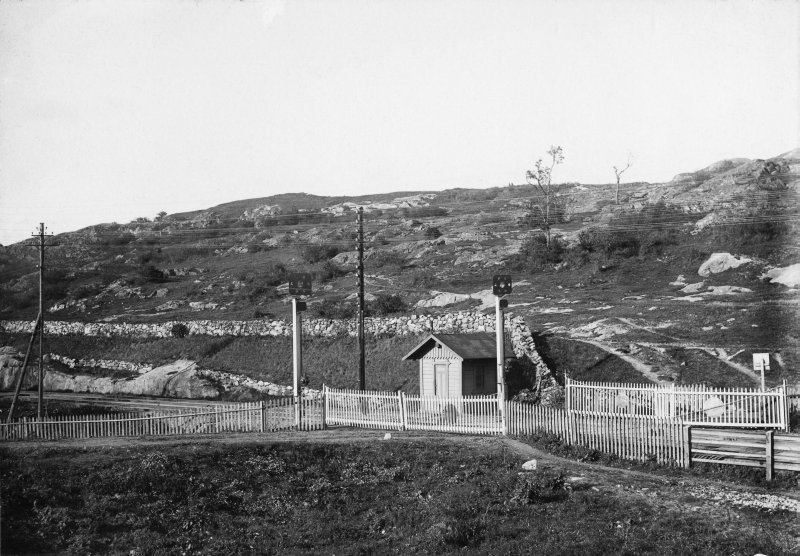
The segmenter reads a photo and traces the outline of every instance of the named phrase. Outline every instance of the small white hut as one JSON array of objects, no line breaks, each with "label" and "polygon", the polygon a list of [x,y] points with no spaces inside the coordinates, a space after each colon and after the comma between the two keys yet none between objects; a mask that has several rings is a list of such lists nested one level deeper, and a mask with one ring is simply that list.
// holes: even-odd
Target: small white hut
[{"label": "small white hut", "polygon": [[[420,396],[452,397],[495,394],[497,390],[496,340],[495,334],[483,333],[469,334],[431,334],[405,356],[403,360],[419,360],[419,374]],[[506,359],[513,359],[513,353],[507,343],[505,350]]]}]

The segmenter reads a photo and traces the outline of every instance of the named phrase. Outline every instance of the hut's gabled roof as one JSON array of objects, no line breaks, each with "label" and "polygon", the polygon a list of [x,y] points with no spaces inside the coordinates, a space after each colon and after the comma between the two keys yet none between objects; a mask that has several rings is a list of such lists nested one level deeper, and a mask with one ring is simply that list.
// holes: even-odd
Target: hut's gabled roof
[{"label": "hut's gabled roof", "polygon": [[[442,334],[431,334],[406,355],[402,360],[417,360],[421,358],[435,346],[436,342],[441,343],[463,359],[487,359],[496,358],[496,338],[494,334],[480,332],[482,333]],[[506,340],[505,354],[507,358],[514,358],[513,352]]]}]

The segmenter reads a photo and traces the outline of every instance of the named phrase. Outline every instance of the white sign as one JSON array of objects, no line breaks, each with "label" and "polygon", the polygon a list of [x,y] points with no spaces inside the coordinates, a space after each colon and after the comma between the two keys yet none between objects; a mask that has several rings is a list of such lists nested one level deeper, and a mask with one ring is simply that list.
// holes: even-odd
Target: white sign
[{"label": "white sign", "polygon": [[753,353],[753,367],[755,371],[763,370],[770,370],[770,362],[769,353]]}]

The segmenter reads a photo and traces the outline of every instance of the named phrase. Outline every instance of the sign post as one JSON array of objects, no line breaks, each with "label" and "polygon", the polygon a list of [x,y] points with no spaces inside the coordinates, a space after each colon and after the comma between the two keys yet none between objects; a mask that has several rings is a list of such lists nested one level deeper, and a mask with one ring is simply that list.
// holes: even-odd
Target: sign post
[{"label": "sign post", "polygon": [[311,289],[312,277],[310,273],[295,273],[290,275],[289,282],[289,292],[292,296],[293,322],[293,390],[295,414],[294,423],[296,427],[300,427],[300,378],[302,374],[302,351],[301,347],[302,331],[302,324],[301,313],[306,310],[306,302],[298,299],[298,296],[311,294]]},{"label": "sign post", "polygon": [[495,295],[496,325],[497,389],[497,397],[498,409],[504,433],[505,431],[505,426],[504,403],[506,395],[505,380],[504,375],[505,359],[504,346],[505,348],[504,331],[504,315],[503,310],[508,304],[507,300],[501,298],[505,295],[510,294],[512,290],[511,279],[511,275],[495,275],[493,278],[493,294]]},{"label": "sign post", "polygon": [[770,370],[770,364],[769,353],[753,353],[753,366],[755,371],[760,371],[761,385],[761,389],[763,393],[766,390],[765,385],[765,370]]}]

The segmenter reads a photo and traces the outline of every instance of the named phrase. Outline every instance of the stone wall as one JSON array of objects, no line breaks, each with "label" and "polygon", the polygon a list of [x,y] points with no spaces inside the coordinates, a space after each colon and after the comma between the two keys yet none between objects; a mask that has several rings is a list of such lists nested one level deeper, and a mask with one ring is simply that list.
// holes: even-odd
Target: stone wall
[{"label": "stone wall", "polygon": [[[224,336],[292,336],[292,322],[280,320],[257,320],[239,321],[217,320],[194,320],[156,323],[94,322],[45,321],[45,333],[52,335],[64,335],[75,334],[110,337],[115,336],[146,338],[164,338],[172,336],[171,330],[175,324],[182,323],[188,327],[190,335]],[[396,335],[423,334],[429,332],[473,332],[494,331],[494,316],[471,312],[460,312],[440,315],[411,315],[407,316],[365,319],[365,333],[373,335]],[[318,337],[357,336],[357,319],[336,320],[332,319],[304,319],[302,323],[304,334]],[[31,333],[34,321],[0,321],[0,330],[10,333]]]},{"label": "stone wall", "polygon": [[[180,322],[188,327],[189,335],[224,336],[292,336],[292,323],[281,320],[219,321],[209,320],[161,322],[157,323],[89,322],[45,321],[45,333],[52,335],[67,335],[74,334],[109,337],[162,338],[172,337],[172,327]],[[365,319],[365,334],[387,336],[419,335],[429,333],[467,333],[495,331],[495,318],[493,314],[466,311],[433,315],[413,315]],[[505,327],[517,358],[527,356],[537,368],[537,390],[541,395],[558,387],[550,370],[538,354],[530,331],[522,317],[507,314]],[[304,335],[315,337],[357,336],[357,320],[303,319],[302,325]],[[31,333],[34,321],[0,321],[0,330],[9,333]]]}]

